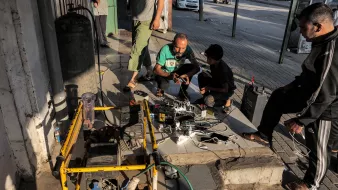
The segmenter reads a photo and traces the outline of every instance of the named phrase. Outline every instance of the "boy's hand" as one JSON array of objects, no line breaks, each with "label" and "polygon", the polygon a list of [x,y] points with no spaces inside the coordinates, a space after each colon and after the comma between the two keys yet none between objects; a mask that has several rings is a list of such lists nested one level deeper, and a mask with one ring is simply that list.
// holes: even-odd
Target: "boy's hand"
[{"label": "boy's hand", "polygon": [[210,89],[208,87],[204,87],[200,89],[200,93],[203,95]]}]

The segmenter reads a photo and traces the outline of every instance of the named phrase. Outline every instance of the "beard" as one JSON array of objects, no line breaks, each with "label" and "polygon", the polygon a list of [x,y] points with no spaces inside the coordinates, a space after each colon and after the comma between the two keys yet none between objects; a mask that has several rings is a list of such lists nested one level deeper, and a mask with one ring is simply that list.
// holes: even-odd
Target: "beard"
[{"label": "beard", "polygon": [[175,56],[176,59],[178,59],[182,57],[184,55],[181,53],[176,53]]}]

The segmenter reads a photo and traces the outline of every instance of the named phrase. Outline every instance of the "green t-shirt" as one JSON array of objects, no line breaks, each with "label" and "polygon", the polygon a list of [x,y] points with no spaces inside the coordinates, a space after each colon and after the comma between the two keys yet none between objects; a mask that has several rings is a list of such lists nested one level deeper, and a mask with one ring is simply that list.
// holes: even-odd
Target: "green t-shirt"
[{"label": "green t-shirt", "polygon": [[179,59],[175,58],[175,55],[173,51],[173,44],[168,44],[164,46],[163,46],[157,56],[157,64],[161,65],[163,71],[170,73],[176,70],[184,64],[186,59],[188,59],[190,60],[194,57],[192,49],[188,46],[187,46],[186,50],[183,54]]}]

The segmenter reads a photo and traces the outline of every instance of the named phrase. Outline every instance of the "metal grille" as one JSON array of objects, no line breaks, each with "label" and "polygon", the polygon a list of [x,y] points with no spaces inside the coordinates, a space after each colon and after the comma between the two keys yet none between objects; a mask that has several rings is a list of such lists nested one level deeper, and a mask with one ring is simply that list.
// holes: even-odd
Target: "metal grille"
[{"label": "metal grille", "polygon": [[[55,18],[57,18],[66,14],[67,14],[68,10],[70,4],[73,4],[73,7],[77,7],[78,5],[82,5],[82,6],[87,8],[91,10],[92,10],[91,4],[91,0],[54,0],[55,12]],[[76,12],[79,14],[81,14],[87,16],[87,14],[85,10],[80,10]]]}]

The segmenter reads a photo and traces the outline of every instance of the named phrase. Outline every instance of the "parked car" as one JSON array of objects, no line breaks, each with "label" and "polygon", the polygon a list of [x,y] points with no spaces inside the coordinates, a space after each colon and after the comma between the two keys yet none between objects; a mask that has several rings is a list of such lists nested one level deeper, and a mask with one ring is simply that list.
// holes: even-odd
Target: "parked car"
[{"label": "parked car", "polygon": [[221,3],[226,4],[232,4],[232,0],[213,0],[213,2],[217,4]]},{"label": "parked car", "polygon": [[173,0],[173,6],[178,9],[187,9],[195,11],[199,11],[199,0]]}]

